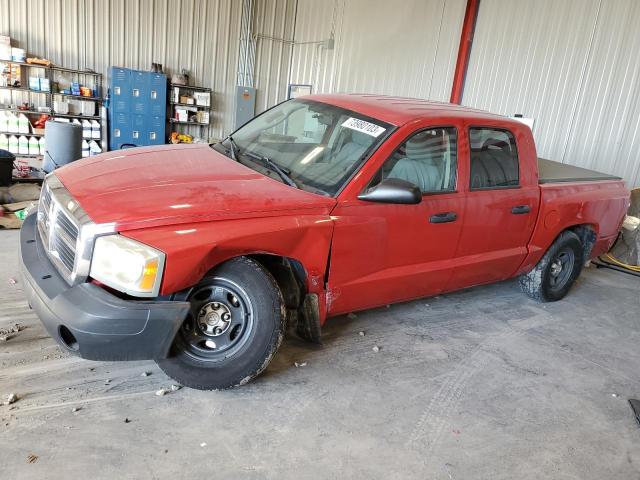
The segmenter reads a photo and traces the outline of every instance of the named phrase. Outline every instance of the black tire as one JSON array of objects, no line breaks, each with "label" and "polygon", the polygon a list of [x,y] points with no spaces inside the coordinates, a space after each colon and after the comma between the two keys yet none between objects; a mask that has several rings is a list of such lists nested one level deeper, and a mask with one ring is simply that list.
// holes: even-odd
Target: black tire
[{"label": "black tire", "polygon": [[189,297],[192,309],[177,334],[169,357],[156,362],[166,374],[184,386],[204,390],[224,389],[245,384],[257,376],[265,369],[280,346],[286,329],[286,310],[281,292],[273,276],[259,263],[246,257],[238,257],[220,265],[191,290]]},{"label": "black tire", "polygon": [[529,297],[540,302],[552,302],[562,299],[567,294],[582,270],[584,262],[584,248],[578,236],[571,231],[564,231],[556,239],[532,271],[519,277],[519,281],[521,288]]}]

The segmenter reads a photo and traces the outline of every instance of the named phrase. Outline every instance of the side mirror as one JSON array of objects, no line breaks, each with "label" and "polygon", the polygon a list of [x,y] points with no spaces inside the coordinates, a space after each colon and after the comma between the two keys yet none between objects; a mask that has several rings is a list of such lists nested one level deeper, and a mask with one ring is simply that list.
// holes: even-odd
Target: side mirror
[{"label": "side mirror", "polygon": [[422,194],[420,190],[416,185],[401,179],[390,178],[381,182],[376,186],[359,195],[358,199],[365,201],[381,203],[402,204],[419,204],[422,200]]}]

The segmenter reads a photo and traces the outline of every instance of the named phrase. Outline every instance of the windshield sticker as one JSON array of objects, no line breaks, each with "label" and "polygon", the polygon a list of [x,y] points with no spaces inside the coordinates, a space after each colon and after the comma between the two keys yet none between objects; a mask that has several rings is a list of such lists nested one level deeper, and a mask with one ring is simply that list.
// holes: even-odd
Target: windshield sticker
[{"label": "windshield sticker", "polygon": [[377,137],[385,131],[385,128],[369,122],[355,118],[351,117],[340,126],[361,132],[373,137]]}]

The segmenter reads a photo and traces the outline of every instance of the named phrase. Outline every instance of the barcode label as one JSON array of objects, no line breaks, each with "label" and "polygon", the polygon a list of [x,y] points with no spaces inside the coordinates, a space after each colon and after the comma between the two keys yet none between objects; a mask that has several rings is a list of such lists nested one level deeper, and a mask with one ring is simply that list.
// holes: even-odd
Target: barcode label
[{"label": "barcode label", "polygon": [[358,131],[364,133],[373,137],[377,137],[385,131],[385,128],[375,124],[362,120],[355,118],[351,117],[344,122],[343,122],[341,126],[347,128]]}]

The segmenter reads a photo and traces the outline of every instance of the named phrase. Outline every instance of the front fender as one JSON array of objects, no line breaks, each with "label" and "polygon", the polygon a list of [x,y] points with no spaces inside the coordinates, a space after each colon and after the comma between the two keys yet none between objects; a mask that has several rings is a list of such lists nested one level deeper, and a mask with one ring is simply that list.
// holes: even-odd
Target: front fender
[{"label": "front fender", "polygon": [[329,215],[309,215],[281,216],[197,223],[158,227],[124,232],[123,235],[157,248],[166,253],[166,263],[160,294],[167,295],[187,288],[197,283],[209,271],[214,267],[233,257],[252,254],[269,254],[287,257],[297,260],[302,264],[307,274],[307,292],[321,294],[324,289],[324,279],[332,236],[334,223]]}]

